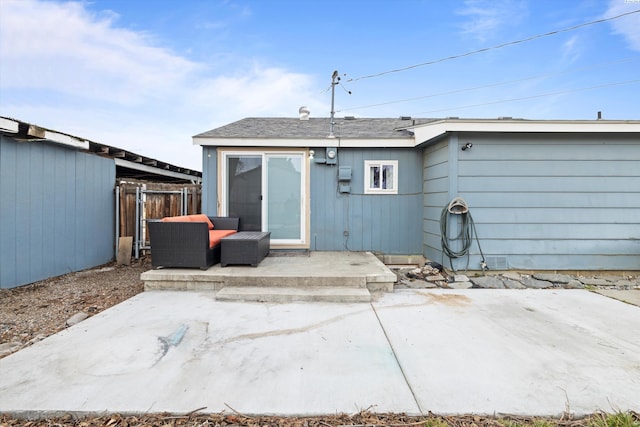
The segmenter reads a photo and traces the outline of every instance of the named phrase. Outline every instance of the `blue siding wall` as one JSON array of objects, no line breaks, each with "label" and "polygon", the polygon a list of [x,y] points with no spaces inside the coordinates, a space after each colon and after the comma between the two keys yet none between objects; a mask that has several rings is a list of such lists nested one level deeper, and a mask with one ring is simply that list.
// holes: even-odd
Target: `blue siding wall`
[{"label": "blue siding wall", "polygon": [[448,204],[452,193],[456,192],[456,188],[451,188],[458,181],[449,178],[451,174],[450,167],[453,162],[449,162],[450,152],[448,138],[426,148],[423,153],[423,189],[424,193],[423,204],[422,230],[424,249],[423,255],[430,260],[441,262],[442,258],[440,235],[440,218],[443,207]]},{"label": "blue siding wall", "polygon": [[218,180],[217,173],[217,151],[216,147],[203,146],[203,168],[202,191],[202,200],[201,204],[202,208],[202,213],[212,216],[217,215],[217,202],[218,198],[217,191]]},{"label": "blue siding wall", "polygon": [[111,261],[114,255],[115,200],[114,196],[115,174],[115,161],[44,143],[19,141],[0,135],[0,288],[8,288],[30,283],[51,277],[96,266]]},{"label": "blue siding wall", "polygon": [[[353,175],[350,194],[342,194],[338,192],[338,166],[311,163],[311,250],[330,251],[350,250],[355,251],[373,251],[388,254],[422,254],[422,237],[420,230],[422,211],[422,161],[419,150],[411,149],[354,149],[340,148],[338,154],[339,166],[351,166]],[[398,195],[364,195],[364,160],[398,160]]]},{"label": "blue siding wall", "polygon": [[[515,269],[571,270],[640,270],[640,141],[636,136],[614,135],[513,135],[462,134],[450,139],[450,156],[456,163],[457,183],[450,187],[450,197],[461,196],[468,202],[476,225],[483,251],[490,265]],[[471,250],[470,268],[477,269],[480,261],[475,243]],[[468,142],[473,144],[472,149],[461,151],[460,146]],[[433,231],[433,226],[425,221],[425,229]],[[438,197],[439,210],[446,204]],[[460,261],[456,268],[465,267]],[[425,240],[434,243],[429,235]]]},{"label": "blue siding wall", "polygon": [[[422,213],[422,161],[419,150],[409,149],[350,149],[340,148],[338,155],[340,166],[352,166],[351,194],[342,194],[338,192],[338,166],[311,162],[310,173],[310,249],[322,251],[372,251],[390,254],[422,254],[422,236],[420,232]],[[364,195],[364,160],[398,160],[398,179],[399,195]],[[203,147],[203,212],[210,214],[217,212],[217,168],[215,147]],[[324,150],[315,148],[318,153]],[[345,230],[350,235],[344,236]]]}]

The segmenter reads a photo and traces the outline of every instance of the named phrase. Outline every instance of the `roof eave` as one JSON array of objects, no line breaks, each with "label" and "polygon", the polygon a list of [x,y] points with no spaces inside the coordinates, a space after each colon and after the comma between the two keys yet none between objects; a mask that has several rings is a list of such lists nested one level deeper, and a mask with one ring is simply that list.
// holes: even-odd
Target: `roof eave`
[{"label": "roof eave", "polygon": [[463,120],[457,119],[447,119],[410,127],[415,135],[415,141],[416,145],[430,141],[450,132],[483,132],[506,133],[640,133],[640,121],[624,120],[571,121],[529,120],[507,120],[499,119],[495,120],[467,119]]},{"label": "roof eave", "polygon": [[323,138],[222,138],[193,136],[193,145],[209,146],[232,147],[266,147],[289,148],[323,147],[332,146],[339,146],[345,148],[350,148],[371,147],[369,148],[384,147],[413,148],[416,140],[413,137],[401,138],[331,138],[327,137]]}]

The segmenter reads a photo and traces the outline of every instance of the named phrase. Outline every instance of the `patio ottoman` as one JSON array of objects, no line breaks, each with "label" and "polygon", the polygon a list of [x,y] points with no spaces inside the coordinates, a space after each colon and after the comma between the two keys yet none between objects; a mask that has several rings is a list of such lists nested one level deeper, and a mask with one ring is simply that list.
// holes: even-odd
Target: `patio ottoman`
[{"label": "patio ottoman", "polygon": [[270,243],[270,232],[239,232],[221,239],[221,266],[224,267],[231,264],[242,264],[257,267],[264,257],[268,255]]}]

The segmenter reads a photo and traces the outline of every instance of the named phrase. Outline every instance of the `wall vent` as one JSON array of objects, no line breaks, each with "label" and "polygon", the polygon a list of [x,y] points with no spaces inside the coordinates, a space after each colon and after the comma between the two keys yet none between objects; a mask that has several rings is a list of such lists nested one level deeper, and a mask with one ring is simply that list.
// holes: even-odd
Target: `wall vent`
[{"label": "wall vent", "polygon": [[507,258],[506,256],[488,256],[485,260],[489,269],[492,270],[506,270],[508,269],[508,265]]}]

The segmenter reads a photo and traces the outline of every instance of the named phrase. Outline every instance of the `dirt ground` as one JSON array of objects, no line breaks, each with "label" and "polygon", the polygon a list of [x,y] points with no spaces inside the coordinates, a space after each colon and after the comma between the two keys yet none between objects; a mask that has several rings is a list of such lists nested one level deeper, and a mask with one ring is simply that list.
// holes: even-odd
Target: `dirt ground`
[{"label": "dirt ground", "polygon": [[143,259],[132,262],[132,266],[116,266],[115,263],[84,271],[72,273],[11,289],[0,289],[0,351],[0,358],[34,343],[67,327],[66,322],[74,315],[81,312],[91,316],[117,304],[143,291],[143,283],[140,279],[140,274],[150,268],[150,261]]},{"label": "dirt ground", "polygon": [[[0,289],[0,347],[4,347],[5,356],[19,350],[66,328],[68,319],[80,312],[92,316],[143,291],[143,284],[139,275],[150,268],[150,260],[142,259],[129,266],[118,266],[112,264],[85,271],[73,273],[12,289]],[[137,426],[142,427],[177,426],[280,426],[285,427],[386,426],[471,427],[487,426],[498,427],[526,426],[531,427],[605,427],[603,415],[598,413],[586,418],[574,419],[568,415],[560,418],[544,419],[529,417],[464,415],[458,416],[438,416],[433,414],[417,417],[413,417],[402,414],[376,414],[374,407],[352,414],[338,414],[316,417],[284,417],[265,416],[255,417],[239,413],[232,408],[222,413],[204,415],[206,408],[199,408],[188,414],[156,414],[134,415],[105,414],[83,417],[72,415],[26,419],[0,413],[0,427],[24,426],[28,427],[61,426],[91,427],[96,426],[119,427]],[[640,427],[640,414],[629,412],[630,426]]]}]

